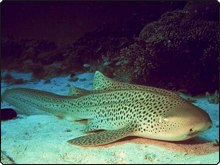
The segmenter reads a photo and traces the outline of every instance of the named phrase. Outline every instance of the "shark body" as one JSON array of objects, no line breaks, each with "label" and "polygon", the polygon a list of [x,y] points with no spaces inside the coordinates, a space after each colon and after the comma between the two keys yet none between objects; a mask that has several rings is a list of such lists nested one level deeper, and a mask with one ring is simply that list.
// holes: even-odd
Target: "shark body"
[{"label": "shark body", "polygon": [[[88,135],[69,140],[69,143],[81,146],[95,146],[110,143],[128,136],[136,136],[161,140],[174,141],[179,141],[186,140],[195,136],[201,132],[206,130],[211,127],[212,123],[208,114],[201,109],[193,105],[176,94],[170,91],[158,88],[131,84],[115,81],[105,76],[97,70],[94,77],[93,88],[92,92],[76,88],[71,88],[69,96],[63,96],[38,90],[25,88],[7,89],[3,95],[3,100],[13,105],[19,112],[27,114],[41,113],[42,111],[73,120],[81,120],[86,119],[87,121],[85,132],[91,132]],[[102,130],[103,131],[95,132],[98,130]]]}]

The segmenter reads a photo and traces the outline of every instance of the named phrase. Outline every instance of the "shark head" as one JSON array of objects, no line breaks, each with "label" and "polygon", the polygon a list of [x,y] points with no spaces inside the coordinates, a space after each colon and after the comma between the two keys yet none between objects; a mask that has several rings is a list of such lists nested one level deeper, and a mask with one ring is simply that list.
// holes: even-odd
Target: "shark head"
[{"label": "shark head", "polygon": [[[164,105],[159,107],[154,105],[151,107],[150,114],[148,113],[145,121],[142,120],[141,126],[139,130],[134,134],[139,136],[146,137],[154,139],[172,141],[181,141],[186,140],[192,138],[196,136],[200,133],[208,129],[212,126],[212,122],[209,116],[205,111],[198,107],[181,98],[176,99],[174,98],[170,98],[165,101]],[[160,104],[158,100],[156,102]],[[150,110],[145,110],[148,111]]]},{"label": "shark head", "polygon": [[164,135],[164,140],[178,141],[185,140],[192,138],[196,136],[200,133],[212,127],[212,122],[209,116],[205,111],[198,107],[197,107],[190,103],[182,99],[181,103],[178,104],[169,111],[164,119],[166,124],[167,130]]}]

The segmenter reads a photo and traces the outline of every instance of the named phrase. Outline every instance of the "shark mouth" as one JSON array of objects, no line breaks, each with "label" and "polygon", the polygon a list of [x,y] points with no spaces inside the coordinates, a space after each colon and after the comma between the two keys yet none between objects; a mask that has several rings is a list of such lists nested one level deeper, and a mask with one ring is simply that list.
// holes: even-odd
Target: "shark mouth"
[{"label": "shark mouth", "polygon": [[194,137],[200,133],[202,131],[194,131],[192,128],[188,131],[190,132],[186,135],[189,137]]}]

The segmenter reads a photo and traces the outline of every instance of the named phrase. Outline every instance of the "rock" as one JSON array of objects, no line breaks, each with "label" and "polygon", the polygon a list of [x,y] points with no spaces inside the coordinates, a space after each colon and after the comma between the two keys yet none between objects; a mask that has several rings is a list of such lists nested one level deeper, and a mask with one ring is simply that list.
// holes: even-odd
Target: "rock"
[{"label": "rock", "polygon": [[9,120],[14,118],[18,116],[17,115],[16,111],[11,108],[3,108],[5,109],[1,109],[1,120]]}]

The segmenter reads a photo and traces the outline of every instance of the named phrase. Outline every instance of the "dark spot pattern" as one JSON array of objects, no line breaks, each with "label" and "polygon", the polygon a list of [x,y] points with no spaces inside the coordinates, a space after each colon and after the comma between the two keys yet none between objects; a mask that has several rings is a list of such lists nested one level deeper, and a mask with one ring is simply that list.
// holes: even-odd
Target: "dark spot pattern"
[{"label": "dark spot pattern", "polygon": [[164,120],[186,101],[174,93],[166,90],[152,87],[147,87],[139,85],[134,85],[120,82],[116,82],[99,74],[94,82],[94,86],[95,90],[76,96],[60,96],[52,93],[31,89],[18,88],[7,90],[2,97],[8,102],[24,111],[28,111],[30,107],[43,110],[50,113],[57,115],[61,114],[81,119],[88,119],[86,131],[105,130],[105,131],[87,136],[74,139],[69,141],[70,143],[78,145],[99,145],[111,142],[123,137],[127,136],[132,132],[147,133],[151,133],[153,134],[165,132],[179,127],[178,123],[168,121]]},{"label": "dark spot pattern", "polygon": [[69,140],[68,143],[81,146],[94,146],[101,145],[113,142],[120,139],[130,135],[129,134],[134,130],[129,126],[125,126],[125,127],[120,129],[107,131],[103,131],[96,133],[90,134],[86,136],[84,136]]}]

